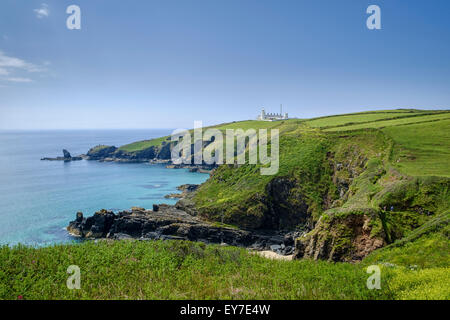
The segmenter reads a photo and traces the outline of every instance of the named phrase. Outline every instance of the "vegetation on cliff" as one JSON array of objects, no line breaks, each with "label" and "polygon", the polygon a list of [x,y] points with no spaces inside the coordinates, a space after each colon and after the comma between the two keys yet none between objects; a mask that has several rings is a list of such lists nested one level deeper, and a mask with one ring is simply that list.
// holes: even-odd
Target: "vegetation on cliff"
[{"label": "vegetation on cliff", "polygon": [[280,170],[276,176],[259,176],[258,166],[247,165],[240,166],[222,166],[216,170],[210,179],[200,187],[193,199],[196,208],[200,215],[208,219],[219,220],[245,228],[258,228],[277,229],[296,228],[300,230],[315,227],[310,233],[299,239],[299,249],[305,257],[345,261],[360,260],[370,252],[405,236],[410,232],[449,207],[450,141],[450,112],[441,111],[393,110],[337,116],[310,120],[288,120],[269,125],[280,129]]},{"label": "vegetation on cliff", "polygon": [[[256,121],[242,121],[214,126],[224,133],[226,129],[280,129],[280,168],[275,176],[260,176],[260,165],[222,165],[215,170],[210,179],[197,190],[194,195],[182,201],[179,207],[206,219],[246,229],[296,230],[311,231],[299,240],[297,256],[338,261],[360,260],[370,252],[402,238],[448,208],[450,203],[450,111],[399,110],[375,111],[325,117],[307,120],[295,119],[274,122]],[[124,156],[132,159],[157,156],[159,150],[170,148],[166,137],[138,142],[122,147],[114,151],[115,156]]]},{"label": "vegetation on cliff", "polygon": [[[297,119],[273,122],[251,121],[237,122],[216,126],[220,130],[258,128],[276,128],[280,130],[280,170],[275,176],[261,176],[258,165],[223,165],[215,169],[210,179],[179,204],[179,208],[213,222],[248,229],[296,230],[304,233],[296,242],[296,257],[302,260],[286,261],[267,260],[244,249],[183,241],[104,241],[52,246],[39,249],[21,246],[0,248],[0,298],[49,299],[53,298],[76,299],[80,298],[103,299],[296,299],[450,299],[450,257],[449,253],[450,187],[450,111],[390,110],[324,117],[308,120]],[[165,137],[116,148],[101,146],[92,149],[93,159],[114,156],[137,160],[166,155],[170,145]],[[68,290],[65,284],[67,266],[77,264],[82,272],[82,290]],[[381,290],[368,290],[366,267],[374,264],[381,266]],[[349,264],[341,261],[361,262]]]}]

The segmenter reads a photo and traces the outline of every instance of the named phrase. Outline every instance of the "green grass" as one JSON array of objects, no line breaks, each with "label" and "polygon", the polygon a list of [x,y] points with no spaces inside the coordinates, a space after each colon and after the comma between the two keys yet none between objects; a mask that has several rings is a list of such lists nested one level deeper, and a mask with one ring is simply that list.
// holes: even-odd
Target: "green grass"
[{"label": "green grass", "polygon": [[[38,249],[24,246],[11,247],[0,247],[0,299],[196,299],[377,299],[428,298],[448,300],[449,268],[422,269],[414,272],[402,267],[390,268],[382,266],[381,281],[381,290],[369,290],[366,286],[368,275],[364,264],[333,263],[322,261],[290,261],[270,260],[248,252],[244,249],[183,241],[91,241],[78,244],[55,245]],[[79,265],[81,273],[81,290],[70,290],[66,287],[67,269],[71,265]]]},{"label": "green grass", "polygon": [[364,260],[367,263],[391,263],[396,265],[409,266],[417,266],[421,268],[444,267],[450,267],[450,248],[448,236],[442,233],[434,232],[419,238],[417,241],[407,242],[403,246],[395,245],[389,246],[374,252]]},{"label": "green grass", "polygon": [[395,143],[395,147],[392,161],[401,171],[413,176],[434,175],[450,177],[450,119],[440,121],[384,128],[383,131],[391,137]]},{"label": "green grass", "polygon": [[412,116],[398,118],[394,119],[378,121],[373,121],[366,123],[346,125],[337,127],[325,128],[324,131],[343,131],[356,130],[370,128],[383,128],[393,126],[399,126],[409,124],[425,122],[436,121],[450,119],[450,112],[443,112],[442,113],[430,114],[423,115],[419,114]]},{"label": "green grass", "polygon": [[387,111],[367,112],[341,115],[324,117],[308,120],[306,122],[309,126],[319,128],[335,127],[340,126],[358,123],[363,123],[370,122],[387,119],[407,117],[416,116],[414,115],[422,114],[422,112],[415,111],[391,110],[392,111]]},{"label": "green grass", "polygon": [[164,141],[168,139],[169,137],[165,136],[167,137],[162,137],[149,140],[140,141],[125,145],[120,147],[119,150],[122,150],[128,152],[134,152],[143,150],[154,146],[158,146]]},{"label": "green grass", "polygon": [[449,239],[450,235],[450,210],[434,217],[417,229],[410,231],[408,235],[388,246],[373,252],[363,260],[363,265],[367,266],[372,264],[392,266],[384,269],[393,274],[389,284],[390,290],[395,293],[396,299],[450,299],[450,243]]},{"label": "green grass", "polygon": [[291,122],[296,120],[275,121],[271,122],[269,121],[265,121],[249,120],[247,121],[240,121],[213,126],[212,128],[216,128],[220,130],[233,129],[233,130],[240,129],[244,130],[253,129],[257,130],[260,129],[266,129],[275,128],[283,125],[290,122]]},{"label": "green grass", "polygon": [[93,153],[99,152],[99,151],[103,149],[110,148],[110,146],[104,145],[98,145],[96,146],[90,149],[92,150],[89,150]]},{"label": "green grass", "polygon": [[[274,128],[282,126],[287,123],[292,123],[299,120],[273,121],[275,122],[248,120],[250,121],[242,121],[229,123],[203,128],[203,130],[207,130],[209,128],[213,128],[221,130],[225,134],[225,129],[241,129],[245,131],[249,129],[267,129]],[[134,142],[120,147],[119,149],[128,152],[136,152],[141,151],[148,148],[160,145],[163,141],[170,140],[170,136],[161,137],[153,139]],[[193,136],[193,130],[189,130],[192,136]]]},{"label": "green grass", "polygon": [[437,268],[417,270],[413,270],[405,268],[397,268],[392,271],[393,274],[392,279],[389,284],[391,290],[396,293],[396,298],[400,300],[450,300],[450,268],[446,267],[447,268]]},{"label": "green grass", "polygon": [[405,234],[403,238],[396,241],[390,245],[374,252],[364,259],[364,263],[391,263],[406,266],[415,265],[422,268],[441,267],[450,267],[450,211],[447,210],[430,218],[418,228],[411,230]]},{"label": "green grass", "polygon": [[[6,247],[0,248],[0,299],[16,299],[19,295],[26,299],[368,299],[389,298],[389,291],[369,291],[365,286],[367,276],[364,270],[358,266],[349,264],[331,264],[326,262],[296,261],[289,262],[269,260],[253,254],[249,254],[245,249],[229,248],[179,241],[120,241],[110,242],[102,241],[97,243],[89,242],[73,245],[60,245],[37,249],[26,247],[16,247],[12,249]],[[81,290],[68,290],[66,286],[67,275],[66,270],[69,265],[79,265],[81,272]]]}]

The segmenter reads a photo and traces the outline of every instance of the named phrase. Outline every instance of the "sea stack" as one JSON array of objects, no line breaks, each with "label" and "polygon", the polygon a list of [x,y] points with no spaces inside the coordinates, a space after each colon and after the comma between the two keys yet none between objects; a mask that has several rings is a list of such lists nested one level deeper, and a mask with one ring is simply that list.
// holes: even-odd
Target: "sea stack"
[{"label": "sea stack", "polygon": [[70,153],[70,152],[65,149],[63,149],[63,157],[58,157],[54,158],[46,157],[41,159],[41,160],[54,161],[64,161],[66,162],[71,161],[75,161],[82,160],[82,157],[80,156],[72,157]]}]

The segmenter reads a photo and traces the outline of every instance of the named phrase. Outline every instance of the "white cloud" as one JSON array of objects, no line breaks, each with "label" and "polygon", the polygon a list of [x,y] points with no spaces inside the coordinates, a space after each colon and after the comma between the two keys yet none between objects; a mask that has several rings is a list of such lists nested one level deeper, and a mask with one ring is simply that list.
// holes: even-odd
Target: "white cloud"
[{"label": "white cloud", "polygon": [[[34,81],[25,75],[24,77],[24,73],[38,73],[47,71],[48,70],[44,67],[30,63],[22,59],[6,55],[6,54],[0,51],[0,80],[9,82],[22,83],[26,83]],[[49,62],[45,62],[44,65],[49,65]]]},{"label": "white cloud", "polygon": [[5,80],[11,82],[22,83],[26,83],[33,82],[33,80],[28,78],[14,77],[10,78],[6,78]]},{"label": "white cloud", "polygon": [[19,58],[9,56],[5,55],[1,50],[0,52],[0,69],[11,68],[21,69],[30,72],[42,72],[46,70],[45,68],[36,65],[25,61]]},{"label": "white cloud", "polygon": [[37,18],[42,19],[40,18],[48,17],[50,13],[49,9],[47,4],[43,3],[42,3],[40,8],[34,10],[35,13]]}]

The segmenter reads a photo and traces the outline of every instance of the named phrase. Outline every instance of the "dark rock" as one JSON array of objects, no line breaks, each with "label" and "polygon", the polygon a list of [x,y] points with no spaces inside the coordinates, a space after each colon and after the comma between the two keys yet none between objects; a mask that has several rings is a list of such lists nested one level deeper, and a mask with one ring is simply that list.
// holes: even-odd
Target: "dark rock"
[{"label": "dark rock", "polygon": [[288,246],[284,248],[282,252],[283,255],[290,255],[294,253],[294,247],[290,246]]},{"label": "dark rock", "polygon": [[63,161],[67,162],[72,161],[77,161],[82,160],[82,158],[81,156],[73,157],[71,155],[66,149],[63,149],[63,157],[57,157],[53,158],[49,157],[41,158],[41,160],[54,161]]},{"label": "dark rock", "polygon": [[82,222],[83,220],[83,213],[81,212],[77,212],[76,216],[76,220],[74,221],[78,222]]},{"label": "dark rock", "polygon": [[272,245],[270,246],[270,250],[273,250],[271,251],[277,252],[281,250],[282,249],[281,245]]},{"label": "dark rock", "polygon": [[198,189],[199,185],[195,184],[185,184],[177,187],[178,190],[182,191],[181,193],[177,193],[171,194],[166,195],[165,198],[178,198],[182,199],[186,197],[189,193],[196,191]]},{"label": "dark rock", "polygon": [[261,250],[266,249],[271,246],[275,245],[275,249],[282,253],[282,244],[284,240],[284,235],[264,234],[253,233],[249,231],[224,227],[220,227],[190,215],[174,206],[164,204],[160,204],[157,211],[149,211],[138,207],[134,207],[129,211],[121,211],[116,214],[111,211],[106,210],[102,210],[87,218],[84,218],[82,213],[77,213],[75,220],[69,223],[67,230],[73,235],[83,238],[89,238],[94,239],[98,238],[121,239],[127,238],[142,239],[164,239],[181,240],[200,241],[208,243],[226,243],[230,245],[247,247],[252,246]]},{"label": "dark rock", "polygon": [[155,158],[163,160],[170,159],[171,159],[171,144],[169,143],[164,143],[160,146],[162,147],[158,150],[156,155]]},{"label": "dark rock", "polygon": [[114,239],[117,240],[123,240],[132,239],[134,238],[130,236],[130,235],[122,233],[118,233],[114,235]]},{"label": "dark rock", "polygon": [[156,212],[159,210],[159,206],[157,204],[153,204],[153,211]]},{"label": "dark rock", "polygon": [[72,158],[70,153],[65,149],[63,149],[63,152],[64,158],[68,158],[66,159],[71,158]]},{"label": "dark rock", "polygon": [[113,157],[115,152],[117,151],[117,148],[113,146],[104,146],[100,145],[90,149],[86,155],[90,160],[100,160],[109,157]]},{"label": "dark rock", "polygon": [[185,184],[177,187],[178,190],[185,192],[192,192],[198,189],[199,185],[197,184]]},{"label": "dark rock", "polygon": [[161,234],[160,234],[156,232],[149,232],[144,235],[143,236],[144,239],[160,239]]}]

